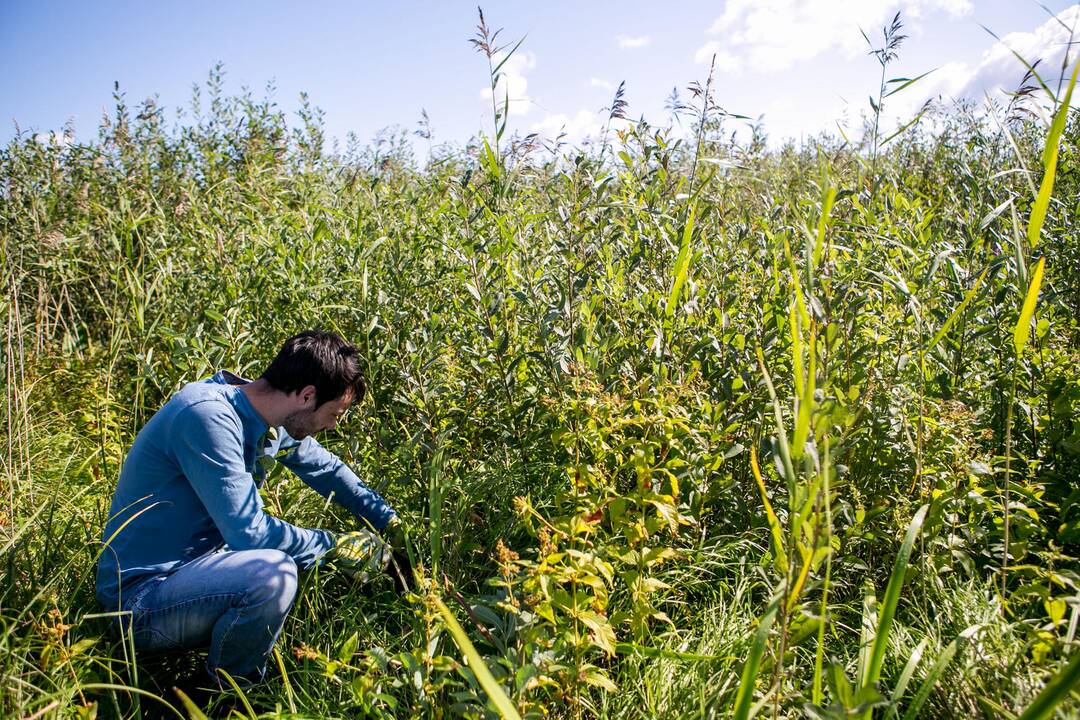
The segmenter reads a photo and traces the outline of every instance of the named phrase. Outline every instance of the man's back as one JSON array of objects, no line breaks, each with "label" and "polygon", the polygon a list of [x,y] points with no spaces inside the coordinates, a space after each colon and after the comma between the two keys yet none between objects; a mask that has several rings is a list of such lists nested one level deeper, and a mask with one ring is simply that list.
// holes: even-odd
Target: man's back
[{"label": "man's back", "polygon": [[[138,434],[124,462],[102,539],[107,545],[99,562],[97,581],[98,598],[106,608],[117,608],[121,588],[129,591],[141,578],[167,572],[221,545],[224,539],[196,492],[185,476],[177,454],[179,442],[192,413],[217,417],[243,433],[246,400],[236,388],[218,380],[220,374],[208,380],[188,384],[172,397],[148,422]],[[248,424],[256,425],[257,415],[251,409]]]}]

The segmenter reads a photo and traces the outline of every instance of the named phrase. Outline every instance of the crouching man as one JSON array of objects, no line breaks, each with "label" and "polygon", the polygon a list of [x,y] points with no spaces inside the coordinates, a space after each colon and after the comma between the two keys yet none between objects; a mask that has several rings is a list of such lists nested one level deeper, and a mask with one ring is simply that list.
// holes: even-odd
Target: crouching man
[{"label": "crouching man", "polygon": [[258,488],[276,460],[320,494],[332,498],[369,527],[401,542],[400,522],[391,506],[311,436],[333,427],[350,405],[361,400],[366,389],[355,347],[332,332],[306,331],[288,339],[262,376],[251,382],[224,371],[179,390],[148,422],[137,435],[123,465],[102,539],[105,545],[98,564],[96,593],[107,611],[124,611],[136,648],[152,653],[208,646],[207,669],[217,686],[226,686],[221,670],[243,685],[258,682],[297,592],[297,572],[328,560],[356,578],[385,569],[393,550],[376,533],[365,530],[339,535],[326,530],[297,527],[265,513]]}]

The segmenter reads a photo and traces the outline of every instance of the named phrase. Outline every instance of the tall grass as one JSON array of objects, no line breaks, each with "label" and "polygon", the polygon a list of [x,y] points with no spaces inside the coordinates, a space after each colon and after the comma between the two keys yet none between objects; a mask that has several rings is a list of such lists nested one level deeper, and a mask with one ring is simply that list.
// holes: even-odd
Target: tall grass
[{"label": "tall grass", "polygon": [[[159,709],[198,714],[167,691],[167,679],[199,659],[168,658],[152,665],[109,632],[91,594],[98,539],[124,450],[142,424],[175,389],[218,368],[257,371],[287,333],[312,325],[338,330],[361,346],[371,390],[365,409],[324,440],[405,515],[417,561],[417,592],[399,600],[387,580],[359,589],[331,570],[307,575],[266,684],[236,697],[242,714],[284,717],[770,717],[1063,716],[1073,713],[1080,511],[1073,485],[1080,468],[1080,330],[1077,321],[1077,118],[1065,91],[1048,127],[1022,115],[995,123],[970,107],[927,108],[941,130],[932,134],[915,123],[881,141],[881,102],[901,84],[884,79],[900,35],[886,32],[877,105],[860,143],[824,137],[801,147],[736,142],[711,78],[690,87],[693,134],[626,120],[631,94],[619,90],[600,146],[542,152],[535,140],[514,135],[498,75],[512,52],[481,18],[476,38],[492,88],[492,131],[461,152],[435,150],[422,168],[399,143],[328,150],[317,110],[308,104],[291,123],[268,98],[226,95],[219,67],[176,125],[153,102],[130,108],[121,92],[95,140],[59,145],[19,137],[0,152],[0,250],[4,263],[3,505],[0,515],[0,712],[16,717],[127,717]],[[299,525],[347,527],[344,514],[278,473],[262,491],[269,510]],[[1025,170],[1043,164],[1041,185]]]}]

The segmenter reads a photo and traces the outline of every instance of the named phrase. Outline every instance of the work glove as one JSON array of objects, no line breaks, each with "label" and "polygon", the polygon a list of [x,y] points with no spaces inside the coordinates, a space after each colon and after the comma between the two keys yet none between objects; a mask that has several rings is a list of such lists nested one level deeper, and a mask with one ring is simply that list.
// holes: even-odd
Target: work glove
[{"label": "work glove", "polygon": [[358,582],[367,582],[374,573],[385,571],[391,559],[391,550],[388,544],[376,534],[367,530],[359,530],[335,536],[335,543],[327,554],[327,559],[340,570]]},{"label": "work glove", "polygon": [[393,581],[398,594],[413,590],[415,586],[415,580],[408,550],[407,535],[403,524],[398,516],[394,515],[383,531],[387,538],[391,552],[389,564],[387,570]]}]

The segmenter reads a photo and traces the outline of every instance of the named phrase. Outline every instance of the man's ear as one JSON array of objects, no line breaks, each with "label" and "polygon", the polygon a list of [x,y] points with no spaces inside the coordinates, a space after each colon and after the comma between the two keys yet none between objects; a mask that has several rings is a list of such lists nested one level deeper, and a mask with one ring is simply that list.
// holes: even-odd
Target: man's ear
[{"label": "man's ear", "polygon": [[299,395],[299,398],[305,407],[309,405],[314,407],[316,400],[316,389],[314,385],[306,385],[298,391]]}]

